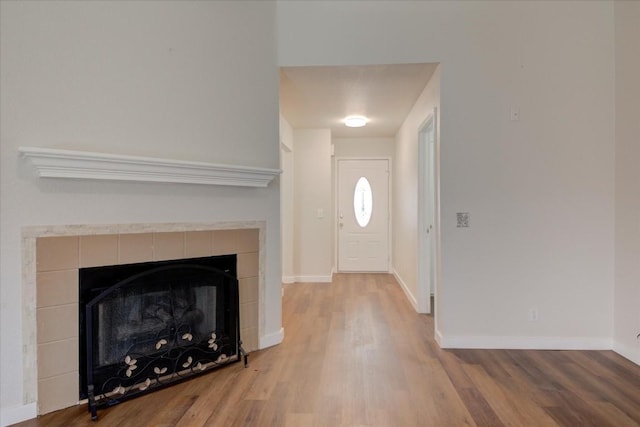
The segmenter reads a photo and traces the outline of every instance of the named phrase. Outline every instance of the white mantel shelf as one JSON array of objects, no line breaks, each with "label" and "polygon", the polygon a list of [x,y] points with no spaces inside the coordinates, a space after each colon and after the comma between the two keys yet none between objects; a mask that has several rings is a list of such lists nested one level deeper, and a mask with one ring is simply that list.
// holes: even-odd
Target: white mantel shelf
[{"label": "white mantel shelf", "polygon": [[272,180],[281,173],[281,170],[243,166],[226,165],[189,161],[79,151],[36,147],[19,147],[20,154],[31,161],[39,176],[43,178],[58,178],[142,182],[201,184],[210,185],[256,187],[267,187]]}]

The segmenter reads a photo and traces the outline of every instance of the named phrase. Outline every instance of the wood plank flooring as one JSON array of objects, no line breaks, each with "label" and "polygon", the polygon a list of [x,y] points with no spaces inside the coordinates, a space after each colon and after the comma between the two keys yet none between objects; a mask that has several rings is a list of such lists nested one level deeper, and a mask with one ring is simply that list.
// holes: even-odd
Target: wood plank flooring
[{"label": "wood plank flooring", "polygon": [[283,305],[284,341],[281,345],[250,354],[250,368],[234,364],[196,379],[99,411],[99,421],[91,422],[85,406],[66,409],[18,425],[25,426],[375,426],[640,426],[640,367],[609,351],[440,350],[433,337],[433,316],[415,314],[392,275],[383,274],[337,274],[332,284],[286,284]]}]

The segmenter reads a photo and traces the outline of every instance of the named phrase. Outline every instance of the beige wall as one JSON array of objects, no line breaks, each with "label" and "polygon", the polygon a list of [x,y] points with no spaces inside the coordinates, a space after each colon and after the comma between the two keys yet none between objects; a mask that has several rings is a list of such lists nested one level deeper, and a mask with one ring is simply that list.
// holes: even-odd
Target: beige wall
[{"label": "beige wall", "polygon": [[638,52],[638,41],[640,41],[640,2],[616,1],[615,7],[616,30],[615,34],[616,74],[616,203],[615,230],[616,244],[615,248],[616,262],[615,277],[616,281],[615,290],[614,347],[617,351],[640,365],[640,341],[636,337],[640,332],[640,124],[639,116],[640,108],[640,56]]}]

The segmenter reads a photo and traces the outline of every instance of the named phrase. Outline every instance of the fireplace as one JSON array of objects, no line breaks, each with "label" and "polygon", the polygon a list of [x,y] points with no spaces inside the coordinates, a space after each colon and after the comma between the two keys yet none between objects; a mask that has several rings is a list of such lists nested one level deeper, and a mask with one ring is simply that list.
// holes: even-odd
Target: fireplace
[{"label": "fireplace", "polygon": [[97,407],[110,405],[204,373],[231,362],[239,361],[244,353],[240,336],[238,281],[236,271],[236,254],[220,256],[86,268],[79,270],[80,378],[80,399],[88,399],[92,418],[97,418]]},{"label": "fireplace", "polygon": [[144,263],[152,261],[168,261],[236,254],[240,304],[239,315],[243,347],[249,352],[258,349],[263,340],[258,338],[264,325],[264,291],[265,223],[261,221],[238,221],[232,222],[144,224],[72,225],[36,226],[23,229],[24,307],[23,333],[25,337],[23,366],[25,402],[35,402],[40,415],[77,404],[79,396],[79,273],[80,269],[104,266]]}]

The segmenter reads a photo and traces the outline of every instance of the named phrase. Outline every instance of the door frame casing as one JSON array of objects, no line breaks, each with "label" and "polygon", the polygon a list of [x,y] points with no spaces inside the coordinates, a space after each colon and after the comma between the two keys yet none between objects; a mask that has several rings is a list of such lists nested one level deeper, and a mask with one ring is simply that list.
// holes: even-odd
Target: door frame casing
[{"label": "door frame casing", "polygon": [[[432,185],[434,194],[430,195],[433,199],[433,228],[431,232],[432,247],[434,251],[431,265],[433,281],[434,301],[437,305],[441,271],[440,230],[440,192],[439,159],[440,148],[439,143],[437,107],[435,106],[418,128],[418,156],[419,160],[418,171],[418,276],[416,301],[417,299],[417,312],[422,313],[430,313],[435,309],[431,305],[431,297],[430,280],[431,271],[427,269],[423,260],[430,256],[429,240],[427,236],[427,230],[429,226],[427,212],[427,204],[429,196],[426,181],[430,173],[434,181]],[[433,128],[433,135],[434,147],[432,164],[433,168],[432,172],[427,164],[429,149],[428,144],[425,138],[426,130],[431,124]]]},{"label": "door frame casing", "polygon": [[338,273],[339,241],[339,202],[338,198],[339,178],[338,162],[344,160],[386,160],[388,165],[389,172],[387,178],[388,196],[387,241],[387,273],[391,273],[392,259],[392,252],[391,248],[392,244],[392,204],[392,158],[382,156],[368,157],[358,156],[354,157],[346,156],[334,157],[333,168],[334,174],[334,188],[333,192],[334,208],[334,220],[333,224],[334,236],[334,262],[333,271]]}]

